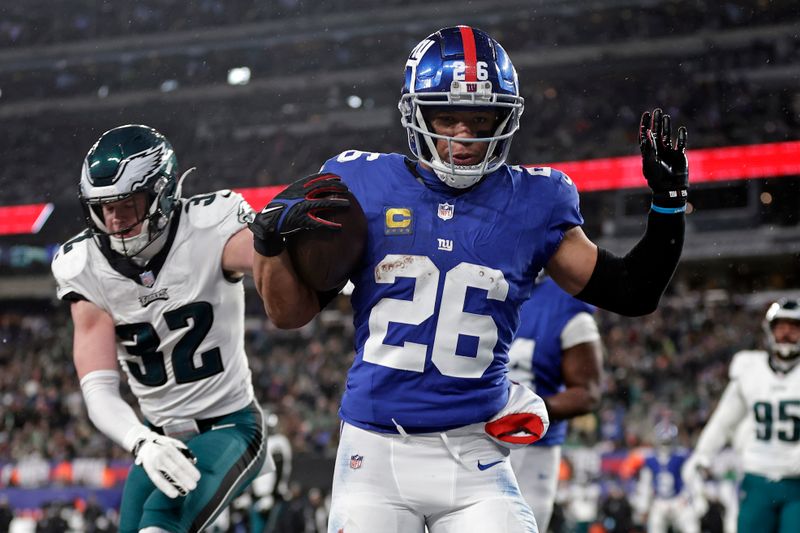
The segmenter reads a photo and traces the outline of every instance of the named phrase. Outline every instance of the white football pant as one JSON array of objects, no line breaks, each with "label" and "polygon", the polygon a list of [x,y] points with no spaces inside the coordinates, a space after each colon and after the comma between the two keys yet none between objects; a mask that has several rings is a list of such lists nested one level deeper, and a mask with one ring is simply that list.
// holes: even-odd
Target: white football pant
[{"label": "white football pant", "polygon": [[507,457],[510,452],[494,442],[484,433],[483,424],[476,424],[442,433],[418,435],[382,434],[343,424],[335,468],[328,533],[424,533],[426,525],[429,533],[538,533],[534,515],[522,497]]},{"label": "white football pant", "polygon": [[647,522],[647,533],[667,533],[669,524],[682,533],[700,533],[700,522],[697,515],[687,499],[680,495],[669,499],[663,498],[656,498],[651,502]]},{"label": "white football pant", "polygon": [[511,465],[516,477],[523,497],[533,511],[538,526],[541,532],[546,532],[551,518],[557,490],[559,469],[561,457],[561,446],[527,446],[523,448],[513,450],[511,454]]}]

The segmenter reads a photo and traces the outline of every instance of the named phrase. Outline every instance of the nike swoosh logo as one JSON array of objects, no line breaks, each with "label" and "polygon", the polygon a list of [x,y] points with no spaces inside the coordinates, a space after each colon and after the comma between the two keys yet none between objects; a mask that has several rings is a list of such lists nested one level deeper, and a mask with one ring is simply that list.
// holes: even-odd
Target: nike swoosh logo
[{"label": "nike swoosh logo", "polygon": [[211,428],[212,431],[215,430],[223,429],[233,427],[235,427],[236,423],[231,423],[227,424],[217,425],[212,425]]},{"label": "nike swoosh logo", "polygon": [[485,464],[481,464],[480,459],[477,463],[477,466],[480,471],[483,471],[488,469],[498,464],[503,462],[503,460],[500,460],[493,462]]},{"label": "nike swoosh logo", "polygon": [[286,206],[280,205],[278,206],[268,207],[268,206],[263,209],[262,208],[261,214],[267,214],[274,211],[283,209]]}]

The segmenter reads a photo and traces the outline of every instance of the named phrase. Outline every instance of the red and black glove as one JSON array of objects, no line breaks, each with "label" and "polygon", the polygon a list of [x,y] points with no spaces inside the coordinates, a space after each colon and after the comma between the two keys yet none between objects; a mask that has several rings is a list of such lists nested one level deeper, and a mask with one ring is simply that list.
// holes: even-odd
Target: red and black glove
[{"label": "red and black glove", "polygon": [[254,248],[259,254],[269,257],[279,255],[285,248],[285,237],[299,231],[326,228],[333,230],[341,229],[341,225],[324,218],[325,213],[334,210],[347,209],[351,202],[343,196],[350,191],[337,175],[330,173],[322,173],[301,178],[288,186],[257,214],[249,226],[254,235]]}]

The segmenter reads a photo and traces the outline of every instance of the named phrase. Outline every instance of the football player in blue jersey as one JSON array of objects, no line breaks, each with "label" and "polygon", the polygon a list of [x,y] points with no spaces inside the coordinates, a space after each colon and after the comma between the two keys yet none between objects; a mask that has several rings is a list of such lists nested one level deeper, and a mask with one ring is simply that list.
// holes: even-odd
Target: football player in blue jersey
[{"label": "football player in blue jersey", "polygon": [[707,503],[697,488],[688,486],[684,474],[690,451],[678,445],[678,427],[667,420],[663,420],[654,425],[654,448],[644,456],[644,462],[638,473],[638,479],[635,493],[632,498],[632,503],[639,514],[647,519],[647,533],[664,533],[673,530],[683,533],[700,533],[700,518],[707,509]]},{"label": "football player in blue jersey", "polygon": [[348,150],[324,163],[321,173],[295,182],[265,207],[251,225],[255,238],[254,278],[268,314],[279,327],[298,327],[313,318],[332,296],[315,292],[298,278],[286,249],[287,234],[332,225],[325,212],[349,206],[339,193],[349,190],[365,212],[368,224],[366,248],[359,266],[351,273],[356,351],[339,412],[343,422],[335,471],[329,531],[336,532],[439,532],[537,532],[534,516],[522,497],[507,458],[510,446],[528,445],[543,435],[549,423],[543,401],[524,386],[513,386],[507,376],[508,350],[518,326],[520,306],[530,295],[537,273],[544,268],[563,289],[585,301],[619,313],[638,315],[653,312],[678,262],[682,248],[688,173],[685,128],[680,128],[674,145],[668,116],[657,110],[643,115],[640,130],[644,174],[654,196],[645,234],[631,252],[621,258],[597,247],[582,233],[577,191],[571,180],[557,169],[512,167],[504,163],[523,110],[516,72],[504,48],[483,31],[466,26],[442,28],[415,46],[408,59],[399,107],[413,157]]},{"label": "football player in blue jersey", "polygon": [[594,307],[567,294],[550,278],[543,275],[538,278],[530,297],[520,308],[520,325],[515,338],[509,349],[509,377],[512,381],[527,385],[545,401],[551,423],[545,436],[533,444],[512,452],[511,463],[523,496],[534,512],[540,531],[547,531],[556,495],[562,443],[566,439],[568,419],[594,411],[599,405],[601,396],[602,364],[603,349],[597,324],[593,317]]}]

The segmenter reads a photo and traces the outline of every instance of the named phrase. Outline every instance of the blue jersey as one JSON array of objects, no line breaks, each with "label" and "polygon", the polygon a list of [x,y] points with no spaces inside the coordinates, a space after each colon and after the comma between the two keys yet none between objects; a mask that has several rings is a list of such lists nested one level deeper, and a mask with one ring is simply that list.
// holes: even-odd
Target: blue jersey
[{"label": "blue jersey", "polygon": [[672,498],[678,495],[683,489],[683,482],[681,474],[681,469],[688,458],[688,453],[684,450],[679,449],[673,451],[667,455],[655,453],[646,457],[643,467],[649,469],[652,473],[652,488],[655,498],[666,499]]},{"label": "blue jersey", "polygon": [[[534,286],[530,299],[523,304],[520,310],[520,325],[510,351],[510,378],[532,388],[539,396],[546,398],[564,390],[565,386],[562,371],[562,355],[561,334],[567,323],[579,313],[594,313],[594,307],[575,298],[564,291],[549,277]],[[551,423],[546,435],[533,445],[558,446],[564,442],[567,432],[567,420]]]},{"label": "blue jersey", "polygon": [[352,275],[356,357],[349,372],[339,415],[348,423],[371,431],[396,432],[398,424],[411,433],[441,431],[487,420],[504,406],[508,397],[507,352],[519,322],[519,306],[528,298],[536,275],[559,246],[565,231],[582,223],[576,189],[568,176],[550,168],[528,169],[504,166],[467,192],[434,190],[420,183],[414,173],[426,172],[400,155],[348,151],[326,162],[322,170],[340,175],[362,207],[368,220],[368,239],[361,267]]}]

